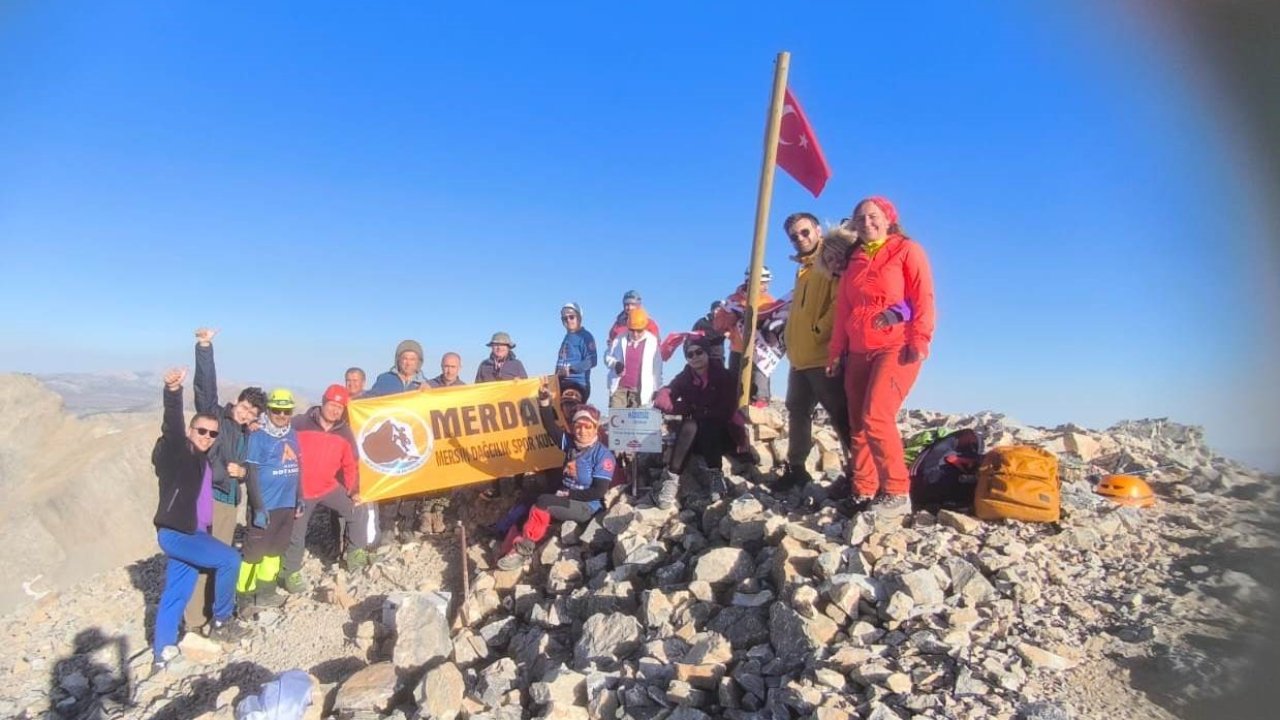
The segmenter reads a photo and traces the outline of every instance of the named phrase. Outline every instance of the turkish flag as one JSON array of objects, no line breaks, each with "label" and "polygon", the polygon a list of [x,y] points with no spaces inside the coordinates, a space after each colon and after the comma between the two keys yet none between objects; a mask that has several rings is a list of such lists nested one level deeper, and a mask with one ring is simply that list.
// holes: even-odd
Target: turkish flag
[{"label": "turkish flag", "polygon": [[818,197],[832,173],[811,126],[798,101],[788,86],[785,92],[784,105],[780,126],[776,160],[777,164],[814,195]]}]

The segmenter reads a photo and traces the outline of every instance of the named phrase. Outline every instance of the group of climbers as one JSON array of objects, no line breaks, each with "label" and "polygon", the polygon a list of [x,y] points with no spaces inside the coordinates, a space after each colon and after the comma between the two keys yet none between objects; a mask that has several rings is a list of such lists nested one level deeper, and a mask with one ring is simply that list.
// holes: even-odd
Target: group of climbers
[{"label": "group of climbers", "polygon": [[[209,627],[211,634],[236,635],[228,577],[235,576],[241,605],[275,606],[284,602],[276,587],[295,593],[307,587],[300,574],[309,520],[320,506],[339,514],[346,529],[345,564],[353,570],[368,563],[367,549],[384,533],[442,532],[449,493],[366,504],[359,499],[358,455],[345,412],[350,399],[460,386],[461,355],[444,353],[439,377],[424,377],[422,345],[407,339],[396,348],[393,366],[365,389],[365,371],[352,367],[344,375],[345,384],[329,386],[319,405],[294,418],[295,400],[288,390],[246,389],[234,404],[218,407],[211,330],[196,332],[196,416],[182,433],[181,374],[166,376],[164,436],[157,442],[156,465],[163,493],[155,524],[170,563],[155,636],[157,661],[178,634],[177,607],[187,606],[186,628]],[[904,234],[892,203],[876,196],[857,203],[851,217],[824,234],[812,213],[794,213],[783,222],[797,265],[794,290],[779,301],[769,295],[766,275],[754,313],[766,345],[784,349],[790,365],[786,403],[792,431],[787,460],[774,489],[788,489],[814,482],[805,466],[812,447],[812,413],[818,404],[826,410],[841,441],[853,509],[899,510],[906,502],[909,482],[895,416],[929,352],[934,320],[932,280],[923,248]],[[651,495],[656,506],[670,508],[678,503],[681,475],[693,467],[705,480],[712,501],[728,493],[721,467],[725,456],[754,460],[740,408],[737,367],[752,361],[752,404],[767,404],[770,374],[758,365],[742,324],[748,303],[746,282],[695,323],[693,332],[672,334],[663,342],[637,291],[628,291],[609,333],[604,354],[610,409],[653,407],[678,418],[663,476]],[[578,304],[569,301],[559,311],[565,334],[556,360],[562,424],[546,391],[539,398],[543,424],[565,454],[563,467],[527,480],[517,503],[497,527],[502,533],[499,566],[514,569],[525,563],[553,521],[584,521],[601,511],[618,462],[602,441],[601,412],[587,403],[599,351]],[[474,377],[477,383],[528,377],[509,333],[496,332]],[[242,485],[247,499],[246,533],[238,558],[231,548]],[[683,348],[685,367],[664,386],[663,363],[678,346]],[[209,592],[195,587],[200,569],[217,575]],[[724,341],[731,345],[726,368]]]}]

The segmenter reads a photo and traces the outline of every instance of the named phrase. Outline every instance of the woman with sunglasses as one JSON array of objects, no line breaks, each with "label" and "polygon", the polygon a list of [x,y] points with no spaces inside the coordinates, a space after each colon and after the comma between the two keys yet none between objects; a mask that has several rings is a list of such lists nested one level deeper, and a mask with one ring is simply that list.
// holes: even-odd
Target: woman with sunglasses
[{"label": "woman with sunglasses", "polygon": [[690,336],[683,347],[687,366],[656,396],[654,406],[666,413],[683,416],[663,479],[657,487],[653,502],[662,509],[676,507],[680,477],[690,459],[696,456],[705,463],[712,500],[716,501],[727,492],[727,488],[722,472],[722,461],[725,454],[738,454],[746,437],[734,431],[742,429],[733,422],[736,409],[736,378],[725,368],[710,361],[709,342],[705,337]]},{"label": "woman with sunglasses", "polygon": [[893,515],[910,513],[909,488],[910,483],[896,417],[927,356],[934,329],[934,290],[929,263],[922,247],[903,233],[895,207],[884,197],[870,197],[856,204],[852,217],[829,233],[854,246],[840,281],[826,371],[830,378],[842,374],[849,412],[855,507]]},{"label": "woman with sunglasses", "polygon": [[591,371],[598,363],[599,357],[596,343],[592,334],[583,327],[583,314],[578,303],[568,302],[560,309],[560,317],[566,331],[559,350],[557,362],[557,373],[562,383],[567,381],[582,388],[584,402],[589,398],[591,389],[590,378]]},{"label": "woman with sunglasses", "polygon": [[[243,559],[237,589],[241,595],[242,606],[277,607],[283,603],[283,597],[275,590],[282,564],[282,557],[288,548],[295,518],[303,513],[300,477],[300,445],[291,421],[295,403],[293,395],[288,389],[275,389],[268,395],[266,416],[259,429],[250,436],[247,457],[246,487],[249,500],[249,525],[242,550]],[[286,588],[296,593],[300,588]]]}]

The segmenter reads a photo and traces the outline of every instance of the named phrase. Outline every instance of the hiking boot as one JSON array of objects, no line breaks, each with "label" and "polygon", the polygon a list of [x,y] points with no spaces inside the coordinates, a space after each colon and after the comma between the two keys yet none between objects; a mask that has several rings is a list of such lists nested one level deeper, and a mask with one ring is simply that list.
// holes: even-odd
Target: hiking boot
[{"label": "hiking boot", "polygon": [[307,591],[307,585],[300,571],[280,575],[279,584],[282,589],[291,594],[298,594]]},{"label": "hiking boot", "polygon": [[496,562],[499,569],[507,571],[520,569],[526,565],[536,549],[536,544],[532,541],[526,538],[522,538],[517,540],[511,551],[501,558]]},{"label": "hiking boot", "polygon": [[286,596],[280,593],[272,584],[262,584],[252,593],[254,597],[253,603],[256,607],[265,608],[277,608],[283,606],[286,600]]},{"label": "hiking boot", "polygon": [[664,509],[670,509],[676,506],[679,487],[679,476],[669,471],[655,489],[653,500],[657,507]]},{"label": "hiking boot", "polygon": [[807,485],[812,481],[812,477],[807,470],[802,464],[792,464],[788,463],[784,472],[777,480],[772,483],[771,488],[775,493],[785,493],[797,487],[802,487]]},{"label": "hiking boot", "polygon": [[209,638],[221,643],[236,644],[252,634],[252,630],[243,624],[237,618],[232,617],[224,620],[212,620]]},{"label": "hiking boot", "polygon": [[709,476],[709,493],[712,504],[718,502],[729,494],[728,486],[723,474],[721,471],[710,471]]},{"label": "hiking boot", "polygon": [[357,548],[350,548],[345,555],[345,566],[348,571],[355,571],[364,568],[369,565],[369,554],[365,549]]},{"label": "hiking boot", "polygon": [[911,503],[908,495],[899,495],[881,494],[871,501],[867,507],[867,511],[876,513],[879,517],[901,517],[911,514]]}]

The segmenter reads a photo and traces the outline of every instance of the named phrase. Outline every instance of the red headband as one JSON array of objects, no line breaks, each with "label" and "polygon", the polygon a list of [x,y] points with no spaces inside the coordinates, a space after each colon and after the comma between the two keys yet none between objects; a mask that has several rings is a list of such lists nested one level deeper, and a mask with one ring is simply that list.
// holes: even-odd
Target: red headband
[{"label": "red headband", "polygon": [[870,196],[859,202],[855,209],[855,214],[857,208],[868,202],[875,204],[884,214],[890,226],[898,222],[898,214],[892,202],[882,196]]}]

